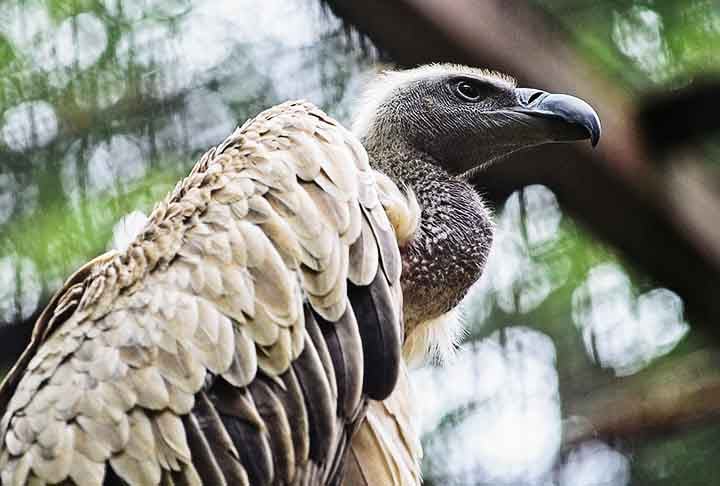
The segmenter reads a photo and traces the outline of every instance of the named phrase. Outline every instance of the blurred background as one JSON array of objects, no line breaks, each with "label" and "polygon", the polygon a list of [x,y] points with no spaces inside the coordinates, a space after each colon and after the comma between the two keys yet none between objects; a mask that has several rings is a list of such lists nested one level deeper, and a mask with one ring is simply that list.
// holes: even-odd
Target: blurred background
[{"label": "blurred background", "polygon": [[426,485],[484,485],[591,486],[720,484],[720,296],[720,135],[720,4],[715,0],[484,0],[325,0],[5,0],[0,3],[0,361],[5,370],[20,353],[41,307],[74,269],[107,248],[119,219],[131,225],[136,211],[147,211],[189,170],[197,156],[259,110],[290,98],[307,98],[347,124],[360,88],[379,68],[451,60],[501,70],[517,77],[520,85],[573,94],[588,100],[600,113],[605,133],[596,151],[581,145],[544,147],[523,153],[479,175],[474,182],[495,208],[498,234],[487,271],[465,303],[468,332],[455,361],[440,368],[432,364],[412,373],[421,409]]}]

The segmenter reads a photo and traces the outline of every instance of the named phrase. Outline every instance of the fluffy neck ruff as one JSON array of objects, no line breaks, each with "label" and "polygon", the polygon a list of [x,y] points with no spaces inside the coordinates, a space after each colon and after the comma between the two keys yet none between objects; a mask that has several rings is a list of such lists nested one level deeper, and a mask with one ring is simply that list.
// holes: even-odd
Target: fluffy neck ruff
[{"label": "fluffy neck ruff", "polygon": [[492,241],[493,227],[489,213],[480,197],[465,180],[449,175],[438,165],[429,161],[427,155],[406,147],[394,145],[374,145],[369,151],[371,164],[398,185],[407,187],[416,198],[421,210],[419,226],[410,238],[400,242],[403,261],[403,272],[401,280],[403,290],[406,339],[404,354],[409,363],[418,363],[430,358],[442,361],[452,355],[462,335],[463,328],[457,307],[471,286],[481,276]]},{"label": "fluffy neck ruff", "polygon": [[407,337],[403,346],[403,356],[409,367],[418,367],[428,362],[439,364],[451,363],[456,354],[458,347],[466,333],[461,307],[459,306],[450,311],[435,318],[424,321],[415,326]]},{"label": "fluffy neck ruff", "polygon": [[453,354],[463,333],[458,305],[474,282],[480,277],[492,242],[493,226],[489,213],[480,197],[464,178],[450,175],[442,164],[412,141],[423,137],[406,136],[413,124],[406,122],[413,117],[412,107],[400,111],[389,101],[398,91],[420,79],[451,73],[481,75],[489,82],[501,85],[513,85],[513,80],[492,73],[453,65],[431,65],[407,71],[387,72],[377,78],[368,88],[356,113],[353,129],[363,142],[374,168],[415,196],[421,210],[419,225],[411,238],[400,238],[403,267],[402,281],[406,337],[404,353],[408,362],[416,363],[431,359],[443,361]]}]

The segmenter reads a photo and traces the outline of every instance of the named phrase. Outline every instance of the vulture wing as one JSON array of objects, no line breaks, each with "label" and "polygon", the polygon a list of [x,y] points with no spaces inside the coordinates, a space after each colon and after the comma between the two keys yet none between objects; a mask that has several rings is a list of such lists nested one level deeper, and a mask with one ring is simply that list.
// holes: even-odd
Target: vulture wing
[{"label": "vulture wing", "polygon": [[398,383],[392,394],[383,401],[370,400],[365,417],[352,439],[344,474],[343,486],[371,486],[375,485],[398,486],[417,486],[421,484],[421,469],[422,449],[419,438],[419,434],[414,425],[413,415],[415,411],[409,379],[407,371],[403,365]]},{"label": "vulture wing", "polygon": [[[31,344],[0,390],[0,467],[3,485],[74,483],[80,485],[207,485],[324,484],[336,482],[350,436],[364,416],[368,399],[382,400],[392,392],[398,378],[402,336],[401,262],[395,233],[383,207],[383,196],[360,142],[328,116],[307,102],[289,102],[262,113],[205,155],[165,201],[155,208],[143,233],[125,251],[109,253],[80,270],[54,298],[36,326]],[[417,220],[416,207],[393,208],[393,214],[407,210],[405,220]]]}]

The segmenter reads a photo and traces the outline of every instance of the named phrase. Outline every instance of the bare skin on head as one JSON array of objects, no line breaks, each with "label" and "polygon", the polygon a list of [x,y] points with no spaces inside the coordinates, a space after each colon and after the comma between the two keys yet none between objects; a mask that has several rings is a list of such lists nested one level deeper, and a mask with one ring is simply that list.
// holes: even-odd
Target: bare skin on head
[{"label": "bare skin on head", "polygon": [[407,71],[385,73],[377,78],[368,89],[357,115],[354,128],[367,150],[373,167],[414,193],[422,212],[419,227],[413,236],[401,249],[403,260],[402,280],[406,333],[405,355],[410,359],[423,358],[429,348],[442,354],[450,353],[461,327],[457,319],[441,319],[444,315],[454,310],[472,285],[481,275],[492,243],[493,223],[483,200],[467,181],[469,175],[519,149],[548,142],[590,139],[595,145],[600,133],[599,119],[591,107],[581,100],[570,96],[550,94],[537,90],[517,88],[513,79],[503,75],[457,65],[430,65]]}]

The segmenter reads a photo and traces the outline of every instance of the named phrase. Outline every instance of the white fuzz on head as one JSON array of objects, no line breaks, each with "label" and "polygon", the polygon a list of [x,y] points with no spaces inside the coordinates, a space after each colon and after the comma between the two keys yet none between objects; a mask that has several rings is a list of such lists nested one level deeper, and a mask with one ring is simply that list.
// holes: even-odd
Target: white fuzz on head
[{"label": "white fuzz on head", "polygon": [[514,79],[504,74],[493,71],[453,64],[443,64],[438,63],[421,66],[413,69],[397,71],[386,70],[377,76],[369,84],[361,97],[356,109],[352,127],[355,135],[361,137],[367,135],[373,122],[380,108],[392,95],[398,89],[418,80],[450,75],[462,75],[478,77],[506,88],[513,88],[516,84]]},{"label": "white fuzz on head", "polygon": [[110,249],[114,249],[121,252],[126,250],[129,246],[137,237],[145,227],[149,218],[141,211],[132,211],[120,219],[113,229],[113,235],[109,245]]},{"label": "white fuzz on head", "polygon": [[459,305],[452,310],[435,318],[421,323],[411,330],[403,346],[403,354],[406,361],[411,367],[416,367],[428,362],[443,364],[451,362],[455,357],[458,346],[466,332],[463,322],[463,316]]}]

